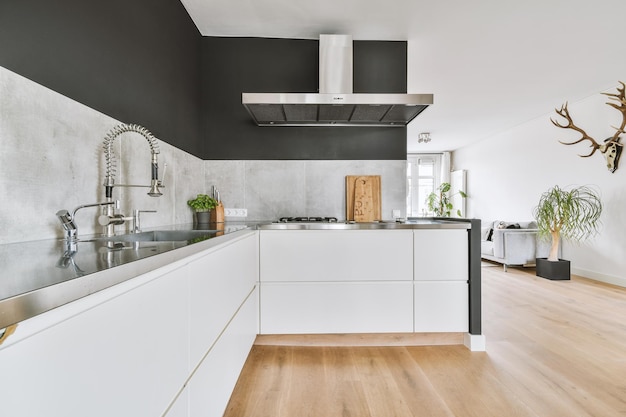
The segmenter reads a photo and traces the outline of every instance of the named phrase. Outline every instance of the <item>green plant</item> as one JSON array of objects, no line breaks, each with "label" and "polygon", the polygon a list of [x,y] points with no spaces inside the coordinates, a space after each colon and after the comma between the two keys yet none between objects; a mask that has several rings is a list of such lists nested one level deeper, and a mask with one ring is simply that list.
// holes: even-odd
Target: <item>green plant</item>
[{"label": "green plant", "polygon": [[567,190],[555,186],[541,195],[538,206],[533,210],[533,215],[537,222],[540,236],[546,238],[551,235],[552,242],[548,260],[554,262],[558,261],[558,253],[561,237],[577,241],[582,241],[598,232],[599,221],[602,210],[602,205],[599,195],[592,189],[586,186],[577,187]]},{"label": "green plant", "polygon": [[209,211],[215,208],[218,204],[217,200],[205,194],[198,194],[196,198],[187,201],[188,205],[197,212],[204,212]]},{"label": "green plant", "polygon": [[[446,183],[444,182],[433,192],[428,195],[426,201],[429,211],[434,213],[435,216],[440,217],[450,217],[454,205],[451,202],[451,197],[458,193],[451,195],[449,194],[451,187],[450,183]],[[467,194],[459,189],[458,194],[463,198],[467,198]],[[460,210],[456,210],[459,217],[462,215]]]}]

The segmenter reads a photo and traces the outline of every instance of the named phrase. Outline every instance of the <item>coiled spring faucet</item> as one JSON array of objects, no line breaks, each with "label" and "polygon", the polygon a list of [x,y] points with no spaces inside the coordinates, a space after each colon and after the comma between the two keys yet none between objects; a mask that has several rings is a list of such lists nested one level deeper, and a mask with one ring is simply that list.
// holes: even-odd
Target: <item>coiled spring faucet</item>
[{"label": "coiled spring faucet", "polygon": [[[152,197],[158,197],[162,195],[159,188],[163,186],[161,182],[158,178],[158,154],[160,153],[157,140],[147,128],[134,124],[120,124],[112,129],[106,136],[104,142],[104,150],[106,162],[105,190],[107,199],[112,198],[112,191],[114,186],[133,187],[146,187],[150,188],[148,195]],[[151,181],[149,186],[120,184],[116,185],[114,180],[115,172],[115,168],[114,153],[112,147],[114,140],[121,134],[126,132],[133,132],[141,134],[148,142],[151,152]]]},{"label": "coiled spring faucet", "polygon": [[[158,154],[160,153],[157,140],[147,128],[134,124],[120,124],[112,129],[106,136],[104,140],[104,149],[106,164],[105,185],[105,196],[107,201],[113,201],[113,187],[145,187],[149,188],[148,195],[152,197],[158,197],[162,195],[160,188],[164,186],[158,178]],[[126,132],[134,132],[143,136],[147,141],[149,145],[151,153],[151,178],[150,185],[141,185],[115,184],[115,159],[112,145],[115,139],[121,134]],[[119,223],[119,216],[115,216],[113,207],[109,205],[106,208],[106,213],[101,217],[108,217],[111,221],[100,221],[106,228],[105,235],[112,235],[114,225]]]}]

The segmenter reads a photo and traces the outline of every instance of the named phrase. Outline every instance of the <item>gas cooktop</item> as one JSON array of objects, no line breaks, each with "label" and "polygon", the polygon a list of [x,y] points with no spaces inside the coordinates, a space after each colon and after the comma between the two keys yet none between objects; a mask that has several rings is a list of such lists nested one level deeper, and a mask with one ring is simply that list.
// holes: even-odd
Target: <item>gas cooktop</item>
[{"label": "gas cooktop", "polygon": [[281,223],[301,223],[305,222],[310,223],[335,223],[339,220],[335,217],[281,217],[278,222]]}]

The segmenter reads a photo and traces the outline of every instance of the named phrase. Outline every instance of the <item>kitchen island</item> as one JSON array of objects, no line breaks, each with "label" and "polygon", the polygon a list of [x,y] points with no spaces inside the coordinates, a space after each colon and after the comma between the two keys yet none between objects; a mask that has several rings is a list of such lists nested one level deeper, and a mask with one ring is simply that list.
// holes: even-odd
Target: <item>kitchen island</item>
[{"label": "kitchen island", "polygon": [[480,257],[477,243],[480,220],[427,219],[417,218],[404,222],[350,223],[274,223],[260,226],[260,334],[427,333],[465,333],[464,343],[474,350],[483,349],[480,322]]},{"label": "kitchen island", "polygon": [[[13,416],[50,415],[79,416],[141,415],[182,416],[221,416],[257,334],[296,333],[379,333],[464,332],[469,348],[480,351],[480,269],[475,271],[474,235],[478,238],[479,221],[429,219],[399,224],[337,224],[323,230],[279,228],[273,223],[251,225],[208,239],[167,246],[151,243],[135,248],[153,248],[140,259],[132,259],[133,246],[83,242],[83,248],[92,246],[96,254],[113,256],[125,262],[94,262],[75,256],[68,260],[62,246],[38,256],[51,270],[56,267],[71,278],[44,286],[35,283],[37,298],[62,292],[66,285],[81,288],[82,296],[43,313],[25,312],[30,317],[0,331],[0,366],[5,376],[0,383],[4,411]],[[21,270],[16,266],[6,266],[15,275]],[[31,265],[27,269],[38,263],[31,252]]]}]

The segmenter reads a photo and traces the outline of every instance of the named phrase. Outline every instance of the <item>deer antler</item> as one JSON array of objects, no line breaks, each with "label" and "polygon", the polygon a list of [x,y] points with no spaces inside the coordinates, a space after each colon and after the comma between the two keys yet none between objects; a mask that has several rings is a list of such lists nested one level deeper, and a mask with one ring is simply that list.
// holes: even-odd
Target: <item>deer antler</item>
[{"label": "deer antler", "polygon": [[[579,132],[582,136],[580,139],[573,142],[566,142],[558,141],[561,143],[567,145],[572,145],[577,144],[585,140],[589,140],[591,142],[590,146],[594,149],[587,155],[578,155],[582,157],[589,157],[595,153],[595,151],[599,149],[601,145],[600,145],[582,129],[575,125],[569,113],[566,102],[560,109],[555,109],[556,113],[567,120],[568,124],[561,124],[553,119],[550,119],[555,126],[566,129],[571,129]],[[622,96],[622,106],[626,105],[624,97],[624,89],[622,89],[621,98]],[[625,118],[623,124],[620,130],[626,128],[626,113],[624,113]],[[619,109],[618,106],[612,103],[607,103],[609,104]],[[617,94],[612,94],[612,96],[617,96]],[[623,110],[626,112],[626,106]],[[615,136],[619,136],[618,132]]]},{"label": "deer antler", "polygon": [[623,82],[619,81],[621,88],[617,87],[618,93],[602,93],[607,96],[612,100],[616,101],[619,103],[611,102],[607,102],[608,105],[616,109],[621,112],[623,117],[621,125],[619,128],[612,126],[617,131],[606,143],[617,142],[620,134],[625,133],[624,129],[626,128],[626,86]]}]

